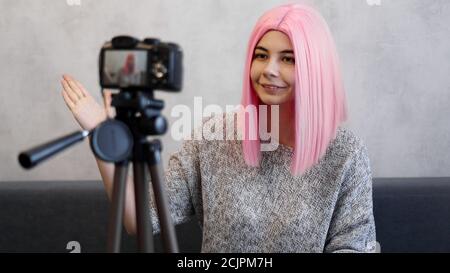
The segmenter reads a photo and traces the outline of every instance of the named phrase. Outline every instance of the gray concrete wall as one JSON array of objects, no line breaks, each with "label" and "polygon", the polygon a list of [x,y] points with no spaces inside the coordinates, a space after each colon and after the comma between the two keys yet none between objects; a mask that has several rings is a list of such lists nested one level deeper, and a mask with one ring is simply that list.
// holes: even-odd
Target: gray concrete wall
[{"label": "gray concrete wall", "polygon": [[[22,180],[99,179],[99,175],[87,141],[59,155],[30,171],[25,171],[18,165],[17,156],[21,150],[79,129],[61,96],[59,79],[63,73],[69,73],[79,79],[100,102],[97,67],[98,52],[103,42],[118,34],[129,34],[140,38],[151,36],[181,44],[185,54],[185,73],[184,90],[177,94],[158,92],[156,96],[166,101],[165,115],[171,123],[170,110],[177,104],[193,105],[194,96],[202,96],[204,104],[235,105],[240,101],[243,61],[248,37],[256,20],[266,9],[287,1],[267,0],[130,0],[126,1],[112,0],[0,0],[0,114],[2,122],[0,129],[0,181]],[[378,0],[311,0],[329,23],[339,51],[349,103],[350,119],[347,125],[363,138],[369,150],[374,177],[389,177],[450,176],[450,79],[449,75],[450,67],[450,0],[380,0],[380,5],[374,5]],[[166,165],[169,155],[181,146],[167,135],[162,138],[164,145],[164,160]]]}]

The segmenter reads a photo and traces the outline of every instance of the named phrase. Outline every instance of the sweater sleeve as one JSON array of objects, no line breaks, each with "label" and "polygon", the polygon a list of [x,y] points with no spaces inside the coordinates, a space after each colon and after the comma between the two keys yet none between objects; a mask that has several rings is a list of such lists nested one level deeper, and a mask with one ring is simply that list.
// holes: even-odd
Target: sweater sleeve
[{"label": "sweater sleeve", "polygon": [[340,189],[327,236],[324,252],[375,252],[376,248],[376,241],[375,226],[373,212],[372,187],[372,175],[366,146],[362,145],[352,158],[348,162],[342,177],[343,181]]},{"label": "sweater sleeve", "polygon": [[[170,156],[167,170],[165,172],[165,177],[166,191],[169,201],[169,209],[173,220],[173,224],[177,225],[187,221],[196,211],[200,218],[202,205],[201,205],[200,176],[200,165],[198,153],[198,140],[184,140],[181,149]],[[160,232],[159,220],[157,217],[157,211],[152,185],[150,185],[150,204],[153,230],[154,234]]]}]

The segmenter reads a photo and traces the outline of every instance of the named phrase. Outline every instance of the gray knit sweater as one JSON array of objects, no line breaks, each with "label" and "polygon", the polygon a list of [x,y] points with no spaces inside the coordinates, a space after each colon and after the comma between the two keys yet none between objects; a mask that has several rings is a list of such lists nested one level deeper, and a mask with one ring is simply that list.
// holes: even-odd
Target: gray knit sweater
[{"label": "gray knit sweater", "polygon": [[[315,166],[301,176],[295,177],[290,174],[290,165],[293,149],[280,144],[275,151],[263,152],[260,167],[250,167],[245,164],[242,152],[242,141],[236,140],[221,141],[215,140],[185,140],[181,149],[170,157],[169,166],[165,173],[168,187],[171,214],[176,224],[183,223],[196,213],[199,220],[203,235],[202,252],[375,252],[375,227],[372,204],[372,177],[367,150],[362,141],[348,129],[339,126],[336,137],[329,145],[325,154]],[[204,120],[203,128],[217,124],[217,119],[223,120],[225,133],[230,133],[233,128],[233,113],[227,113],[224,118],[218,116]],[[159,232],[159,225],[153,200],[151,210],[154,232]],[[210,130],[203,129],[204,139]]]}]

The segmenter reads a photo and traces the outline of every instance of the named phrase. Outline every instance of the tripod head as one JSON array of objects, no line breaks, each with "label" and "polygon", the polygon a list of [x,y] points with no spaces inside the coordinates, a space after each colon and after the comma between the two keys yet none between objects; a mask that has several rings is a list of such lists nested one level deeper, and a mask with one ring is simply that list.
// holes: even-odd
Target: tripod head
[{"label": "tripod head", "polygon": [[112,106],[116,108],[116,119],[120,120],[127,123],[130,122],[134,123],[137,130],[141,134],[149,136],[152,135],[163,135],[167,130],[167,121],[161,114],[161,112],[164,107],[164,102],[153,98],[153,92],[145,91],[146,92],[138,91],[138,92],[126,90],[122,90],[120,93],[113,95]]},{"label": "tripod head", "polygon": [[148,136],[164,135],[167,130],[167,123],[166,118],[161,115],[161,112],[164,107],[164,102],[153,98],[153,92],[145,92],[125,89],[114,95],[110,106],[116,107],[116,115],[115,119],[109,119],[97,126],[92,132],[90,140],[91,148],[97,157],[108,162],[120,162],[130,157],[134,141],[135,142],[145,143]]}]

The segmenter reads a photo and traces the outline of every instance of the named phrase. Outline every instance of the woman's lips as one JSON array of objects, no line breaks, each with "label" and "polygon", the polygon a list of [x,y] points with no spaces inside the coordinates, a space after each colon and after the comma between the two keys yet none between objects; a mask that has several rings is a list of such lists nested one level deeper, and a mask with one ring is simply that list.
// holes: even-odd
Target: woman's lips
[{"label": "woman's lips", "polygon": [[281,91],[287,87],[282,87],[274,85],[270,85],[262,84],[261,85],[265,90],[267,92],[273,94],[275,94]]}]

